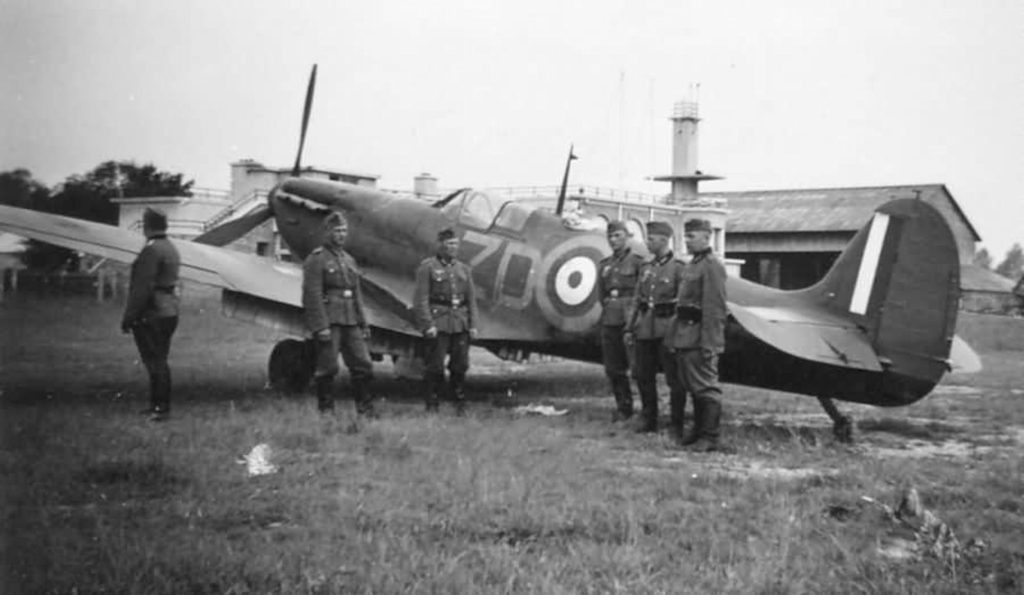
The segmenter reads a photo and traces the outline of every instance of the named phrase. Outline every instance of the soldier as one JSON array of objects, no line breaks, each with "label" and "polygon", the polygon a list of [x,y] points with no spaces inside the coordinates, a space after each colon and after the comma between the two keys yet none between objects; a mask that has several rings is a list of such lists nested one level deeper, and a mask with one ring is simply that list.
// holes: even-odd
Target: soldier
[{"label": "soldier", "polygon": [[601,335],[602,359],[606,374],[610,382],[617,408],[615,420],[629,419],[634,413],[632,392],[628,375],[632,358],[629,347],[624,342],[624,332],[628,309],[633,297],[643,259],[640,255],[633,253],[627,243],[630,235],[623,221],[611,221],[607,228],[608,241],[613,253],[600,261],[600,275],[598,279],[598,292],[603,308],[601,316]]},{"label": "soldier", "polygon": [[121,324],[122,332],[133,334],[142,361],[146,367],[150,382],[150,407],[145,412],[151,421],[165,421],[169,415],[171,387],[171,374],[167,361],[172,337],[178,324],[179,300],[176,292],[179,276],[180,258],[175,246],[166,238],[167,218],[162,212],[147,208],[143,216],[143,231],[148,241],[132,265],[128,300]]},{"label": "soldier", "polygon": [[726,302],[726,272],[723,264],[712,251],[710,244],[711,226],[706,219],[690,219],[684,224],[685,242],[693,260],[686,266],[678,292],[676,314],[667,342],[674,352],[678,372],[685,388],[694,398],[695,425],[692,433],[679,442],[698,453],[718,450],[721,392],[718,382],[718,358],[725,348],[724,331],[727,313]]},{"label": "soldier", "polygon": [[326,234],[325,243],[309,255],[303,265],[303,303],[306,325],[315,338],[316,366],[314,374],[319,412],[326,413],[334,410],[333,378],[339,372],[338,357],[339,349],[350,374],[350,380],[357,413],[371,417],[376,415],[368,385],[373,376],[367,341],[370,335],[364,312],[360,284],[360,274],[354,260],[343,248],[348,232],[348,223],[341,213],[333,212],[324,219]]},{"label": "soldier", "polygon": [[413,309],[417,324],[425,337],[426,357],[426,406],[428,411],[437,411],[439,403],[439,396],[445,384],[444,363],[446,354],[449,358],[451,394],[458,416],[465,413],[464,379],[469,366],[469,342],[477,336],[476,322],[478,318],[474,287],[470,267],[456,259],[459,247],[459,240],[452,229],[445,229],[438,233],[438,250],[436,255],[422,261],[417,270]]},{"label": "soldier", "polygon": [[668,223],[659,221],[647,222],[647,245],[652,257],[643,263],[631,308],[630,321],[627,325],[626,342],[634,345],[635,373],[642,406],[642,420],[637,432],[656,432],[658,424],[658,403],[656,377],[660,366],[670,388],[671,431],[677,435],[682,431],[686,395],[675,369],[675,361],[663,340],[668,333],[675,310],[675,301],[684,266],[683,262],[675,258],[669,243],[674,231]]}]

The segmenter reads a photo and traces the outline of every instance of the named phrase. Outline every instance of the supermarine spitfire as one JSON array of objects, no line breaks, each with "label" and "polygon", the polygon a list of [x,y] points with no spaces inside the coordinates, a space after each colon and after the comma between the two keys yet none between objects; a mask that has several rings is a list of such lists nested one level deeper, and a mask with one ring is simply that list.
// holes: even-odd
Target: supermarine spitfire
[{"label": "supermarine spitfire", "polygon": [[[182,278],[222,287],[224,314],[279,329],[295,337],[306,336],[301,317],[301,267],[220,248],[273,217],[291,252],[301,259],[321,243],[322,218],[332,210],[343,212],[351,225],[346,248],[361,266],[366,310],[372,332],[370,347],[374,357],[390,356],[401,366],[414,362],[419,337],[410,312],[416,266],[433,251],[438,230],[453,226],[461,239],[460,259],[472,266],[481,317],[477,344],[507,359],[540,353],[593,362],[600,361],[597,323],[601,305],[596,294],[597,264],[609,251],[603,232],[567,228],[560,216],[528,203],[504,200],[480,190],[462,189],[434,203],[346,183],[301,178],[300,162],[315,84],[315,66],[307,93],[299,151],[293,175],[271,191],[266,204],[253,213],[224,224],[192,241],[178,241]],[[977,356],[954,335],[959,297],[959,259],[953,235],[940,213],[920,200],[902,199],[883,204],[850,243],[822,282],[800,291],[783,291],[729,277],[727,287],[729,312],[726,351],[719,364],[723,381],[800,393],[819,398],[836,425],[837,434],[849,431],[849,420],[837,411],[831,398],[886,407],[908,405],[927,395],[950,368],[978,369]],[[130,263],[144,243],[137,233],[111,226],[0,205],[0,230]],[[275,386],[299,391],[308,384],[313,368],[309,347],[301,338],[278,342],[269,358],[269,378]]]}]

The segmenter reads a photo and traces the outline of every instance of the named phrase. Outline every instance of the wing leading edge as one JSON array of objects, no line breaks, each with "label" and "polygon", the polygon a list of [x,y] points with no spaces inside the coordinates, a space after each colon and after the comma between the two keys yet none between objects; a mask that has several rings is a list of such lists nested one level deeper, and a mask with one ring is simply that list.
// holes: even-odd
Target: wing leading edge
[{"label": "wing leading edge", "polygon": [[[223,248],[178,239],[174,244],[181,256],[181,276],[186,279],[258,298],[268,305],[278,304],[301,309],[301,267],[291,263],[277,262]],[[0,205],[0,228],[15,234],[130,264],[144,246],[145,239],[137,233],[109,225],[18,208]],[[419,335],[407,319],[404,304],[386,289],[368,281],[365,304],[370,325],[404,334]]]}]

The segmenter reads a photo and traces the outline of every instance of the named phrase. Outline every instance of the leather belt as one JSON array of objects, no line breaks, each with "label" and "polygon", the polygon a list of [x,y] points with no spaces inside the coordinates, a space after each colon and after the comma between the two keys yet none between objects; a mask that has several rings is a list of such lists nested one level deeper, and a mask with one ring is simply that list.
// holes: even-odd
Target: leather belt
[{"label": "leather belt", "polygon": [[646,302],[642,302],[638,305],[638,309],[642,314],[652,310],[655,317],[664,318],[674,316],[676,307],[675,302],[654,303]]},{"label": "leather belt", "polygon": [[698,307],[690,305],[679,305],[676,309],[677,320],[688,324],[696,324],[702,321],[702,310]]},{"label": "leather belt", "polygon": [[444,306],[457,307],[463,306],[466,304],[462,298],[454,297],[449,299],[430,298],[429,303],[433,305],[440,305]]},{"label": "leather belt", "polygon": [[625,289],[610,289],[606,294],[606,299],[629,298],[633,297],[633,291]]},{"label": "leather belt", "polygon": [[155,286],[153,290],[169,293],[174,293],[176,289],[176,286],[172,285],[170,286]]}]

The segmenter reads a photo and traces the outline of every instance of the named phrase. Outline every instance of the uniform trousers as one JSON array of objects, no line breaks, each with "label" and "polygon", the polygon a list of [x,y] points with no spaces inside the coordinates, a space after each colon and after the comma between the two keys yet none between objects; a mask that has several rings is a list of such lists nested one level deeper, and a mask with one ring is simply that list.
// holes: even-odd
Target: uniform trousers
[{"label": "uniform trousers", "polygon": [[624,343],[624,325],[610,325],[601,327],[602,362],[613,391],[619,411],[624,414],[631,415],[633,410],[632,395],[628,374],[633,365],[633,350]]},{"label": "uniform trousers", "polygon": [[338,354],[340,350],[344,362],[350,373],[351,379],[355,382],[372,379],[372,364],[367,344],[360,327],[353,325],[338,325],[332,324],[330,327],[331,335],[329,339],[316,338],[316,366],[314,374],[316,378],[327,377],[334,377],[339,371]]},{"label": "uniform trousers", "polygon": [[686,403],[686,391],[681,381],[674,356],[664,344],[663,338],[639,339],[635,341],[635,373],[643,410],[642,414],[646,424],[656,424],[658,416],[657,375],[659,369],[664,373],[670,389],[670,410],[672,423],[676,430],[681,429]]},{"label": "uniform trousers", "polygon": [[676,351],[675,358],[680,379],[686,391],[693,395],[696,421],[696,434],[718,439],[722,392],[719,385],[718,364],[718,355],[710,351],[699,349],[683,349]]},{"label": "uniform trousers", "polygon": [[437,336],[425,339],[425,367],[428,378],[443,379],[445,358],[448,357],[448,369],[453,379],[460,380],[464,378],[469,367],[469,353],[470,341],[468,332],[452,333],[438,332]]},{"label": "uniform trousers", "polygon": [[171,374],[168,362],[171,339],[176,329],[178,322],[178,316],[165,317],[146,319],[132,326],[133,336],[143,363],[146,367],[150,382],[150,406],[153,411],[165,413],[169,411],[171,388]]}]

